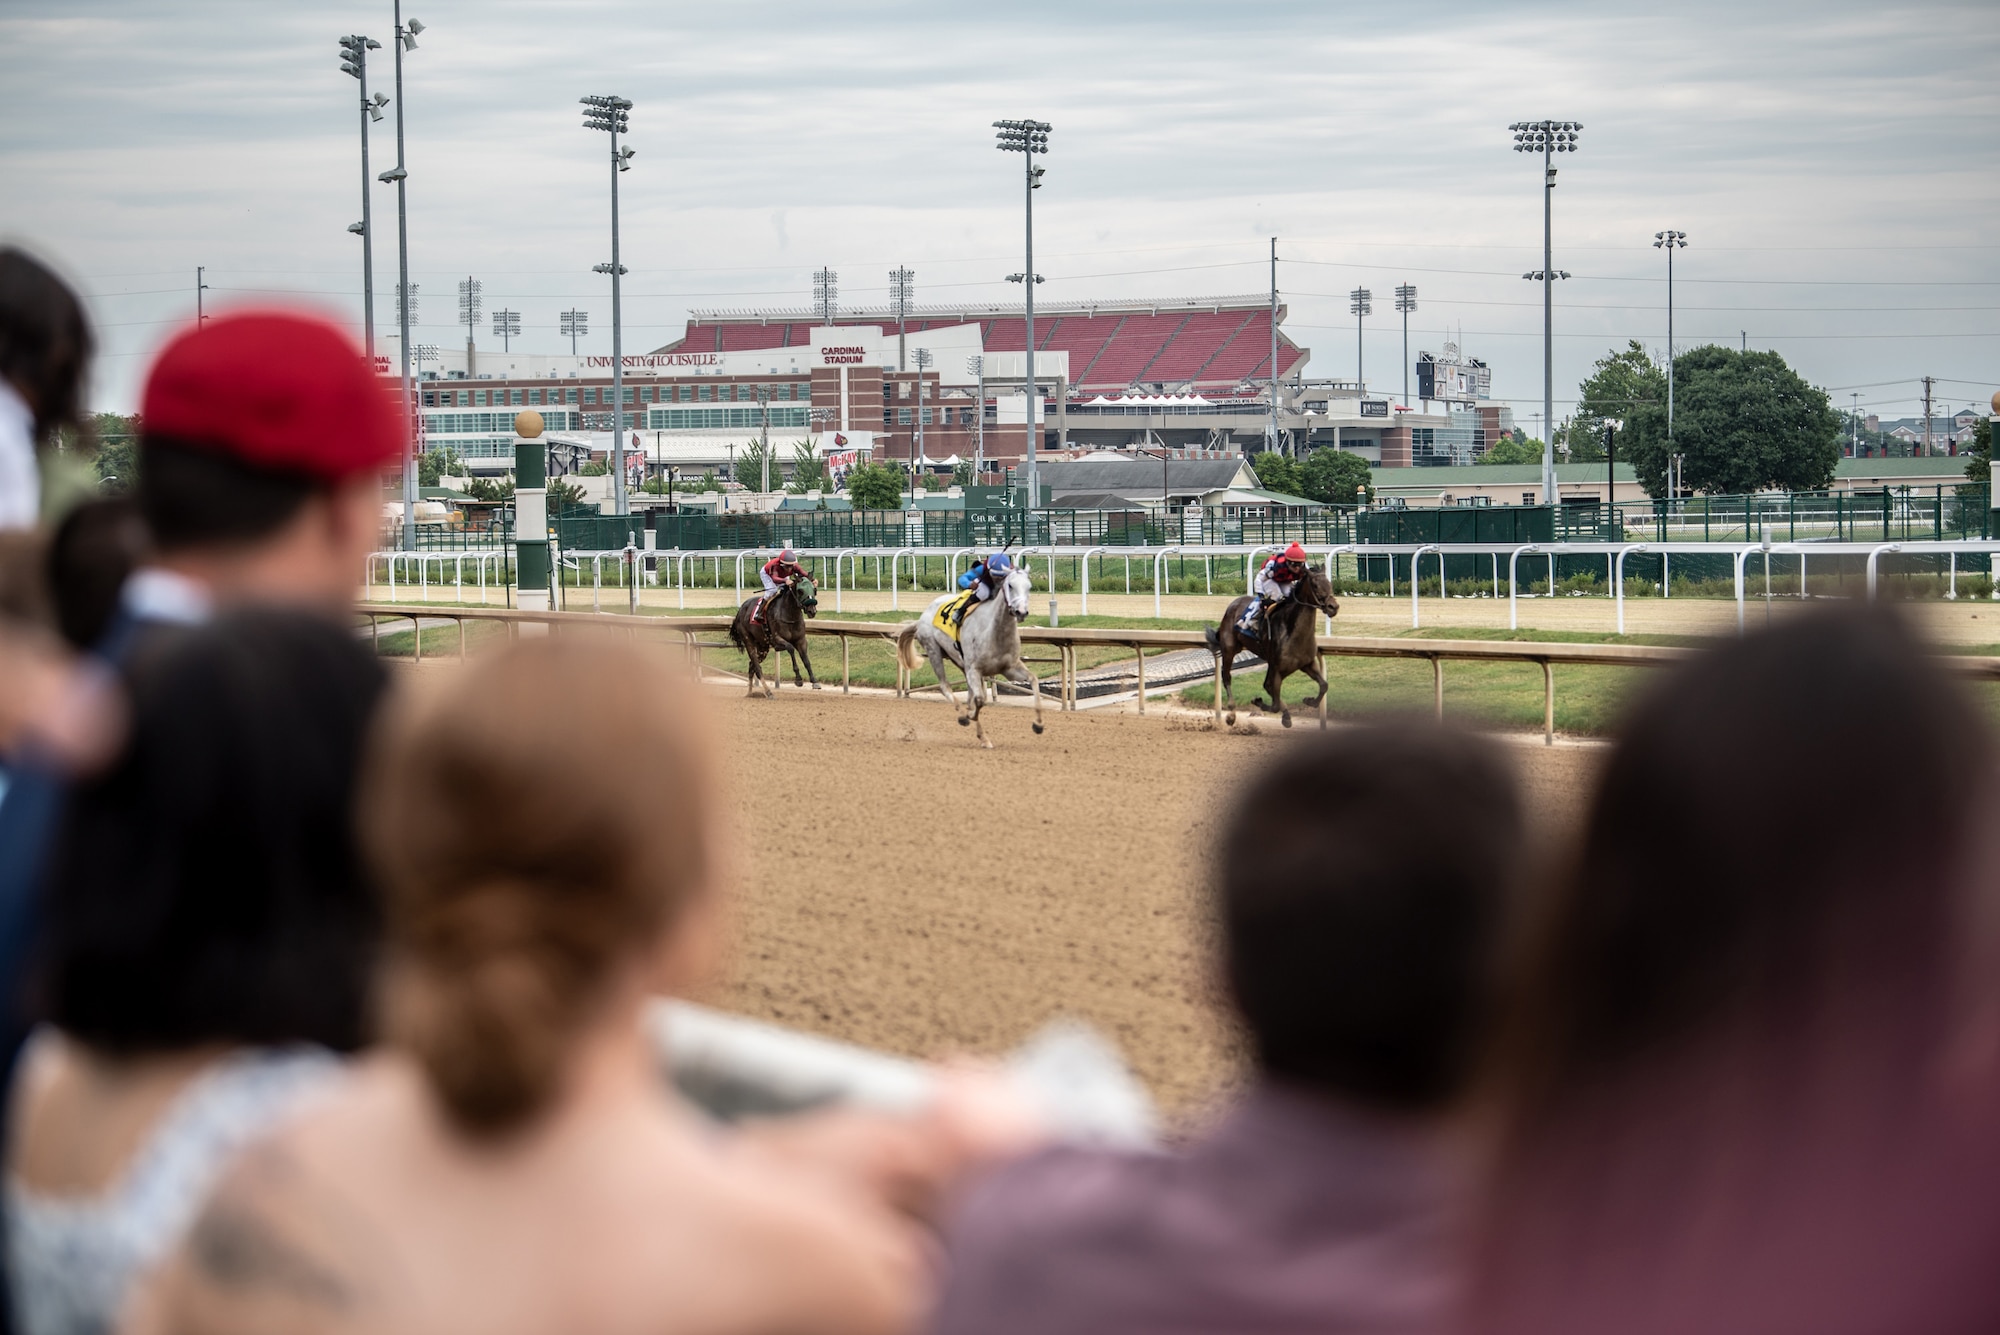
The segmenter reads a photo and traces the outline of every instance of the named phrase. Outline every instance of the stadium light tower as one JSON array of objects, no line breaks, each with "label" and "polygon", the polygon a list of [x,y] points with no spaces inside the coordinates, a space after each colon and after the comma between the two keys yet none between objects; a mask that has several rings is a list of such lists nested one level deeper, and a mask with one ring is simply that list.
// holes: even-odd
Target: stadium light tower
[{"label": "stadium light tower", "polygon": [[588,335],[588,312],[572,309],[561,313],[560,334],[572,338],[572,355],[576,356],[576,341],[579,337]]},{"label": "stadium light tower", "polygon": [[360,87],[360,132],[363,217],[348,229],[362,237],[364,280],[363,286],[365,346],[372,373],[375,353],[375,326],[373,313],[371,176],[369,165],[369,125],[382,119],[381,107],[388,103],[388,97],[378,92],[371,98],[367,86],[366,51],[380,49],[380,43],[361,35],[340,37],[341,70],[358,80]]},{"label": "stadium light tower", "polygon": [[1004,120],[994,122],[998,151],[1021,153],[1024,159],[1025,241],[1025,266],[1022,273],[1010,276],[1010,281],[1022,281],[1025,297],[1025,356],[1024,379],[1027,418],[1025,472],[1029,512],[1039,503],[1037,463],[1039,393],[1034,371],[1035,335],[1033,288],[1044,280],[1033,268],[1032,219],[1033,191],[1039,188],[1045,169],[1035,166],[1035,155],[1047,155],[1051,124],[1032,120]]},{"label": "stadium light tower", "polygon": [[612,252],[610,263],[593,266],[593,271],[610,275],[612,284],[613,388],[613,438],[614,514],[630,514],[625,477],[625,423],[622,365],[622,313],[620,280],[627,271],[619,261],[619,237],[618,176],[629,169],[635,149],[619,146],[619,136],[628,129],[628,114],[633,104],[629,99],[607,95],[594,95],[582,98],[585,128],[607,132],[610,137],[611,230]]},{"label": "stadium light tower", "polygon": [[1364,317],[1372,313],[1372,292],[1365,288],[1355,288],[1350,294],[1350,310],[1357,320],[1357,385],[1365,385],[1365,378],[1363,372],[1363,344],[1362,337]]},{"label": "stadium light tower", "polygon": [[984,355],[974,355],[967,358],[966,369],[976,377],[976,404],[975,481],[983,472],[984,455],[983,448],[985,402],[984,381]]},{"label": "stadium light tower", "polygon": [[1667,261],[1667,323],[1668,327],[1667,366],[1668,377],[1667,428],[1668,453],[1672,453],[1674,438],[1674,361],[1675,357],[1673,311],[1673,260],[1675,250],[1686,246],[1686,232],[1669,229],[1656,234],[1654,246],[1665,250]]},{"label": "stadium light tower", "polygon": [[891,300],[898,320],[898,371],[907,370],[905,353],[906,321],[914,296],[914,272],[906,267],[901,266],[889,272]]},{"label": "stadium light tower", "polygon": [[521,326],[519,313],[508,309],[494,311],[493,320],[493,333],[503,338],[503,351],[510,351],[510,338],[521,334]]},{"label": "stadium light tower", "polygon": [[831,326],[837,317],[838,274],[829,267],[823,267],[813,273],[813,294],[814,310],[822,326]]},{"label": "stadium light tower", "polygon": [[469,276],[458,284],[459,321],[465,325],[468,331],[467,346],[467,373],[469,377],[476,375],[474,328],[481,316],[483,305],[483,283]]},{"label": "stadium light tower", "polygon": [[1408,316],[1417,309],[1417,290],[1413,285],[1400,284],[1394,289],[1395,299],[1395,309],[1402,315],[1403,335],[1402,369],[1403,373],[1403,405],[1407,408],[1409,404],[1409,383],[1410,363],[1408,355]]},{"label": "stadium light tower", "polygon": [[398,220],[400,382],[407,435],[403,452],[403,544],[406,549],[415,547],[415,514],[418,478],[416,452],[418,417],[415,408],[411,369],[411,325],[416,302],[416,288],[409,280],[407,228],[406,166],[404,120],[403,59],[405,52],[417,48],[417,37],[426,27],[414,17],[406,23],[401,16],[401,0],[394,0],[394,41],[397,162],[394,168],[377,176],[379,181],[396,185]]},{"label": "stadium light tower", "polygon": [[933,357],[929,349],[918,347],[913,355],[918,371],[916,402],[916,449],[919,469],[927,466],[927,456],[925,448],[925,406],[923,374],[932,363]]},{"label": "stadium light tower", "polygon": [[1552,197],[1557,175],[1552,163],[1554,153],[1577,151],[1577,136],[1583,127],[1577,122],[1545,120],[1511,124],[1515,151],[1527,153],[1540,152],[1544,158],[1544,266],[1522,276],[1540,281],[1544,289],[1544,449],[1542,471],[1543,504],[1557,504],[1553,446],[1552,294],[1555,277],[1569,278],[1569,274],[1552,268]]}]

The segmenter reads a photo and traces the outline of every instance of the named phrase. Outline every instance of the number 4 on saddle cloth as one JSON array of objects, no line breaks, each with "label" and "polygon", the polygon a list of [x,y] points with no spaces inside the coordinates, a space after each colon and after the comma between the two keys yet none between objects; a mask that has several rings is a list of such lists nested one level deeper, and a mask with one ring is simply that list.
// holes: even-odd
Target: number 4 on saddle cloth
[{"label": "number 4 on saddle cloth", "polygon": [[940,604],[932,619],[933,626],[957,641],[964,616],[976,599],[976,591],[969,589]]}]

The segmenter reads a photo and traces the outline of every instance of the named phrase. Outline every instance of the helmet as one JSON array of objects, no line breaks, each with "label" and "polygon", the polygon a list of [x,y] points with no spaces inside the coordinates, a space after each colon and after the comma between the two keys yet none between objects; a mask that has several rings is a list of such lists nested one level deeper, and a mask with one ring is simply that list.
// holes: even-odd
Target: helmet
[{"label": "helmet", "polygon": [[995,573],[1006,573],[1012,569],[1012,560],[1005,551],[992,553],[986,560],[986,564],[989,571]]},{"label": "helmet", "polygon": [[1283,554],[1284,559],[1290,562],[1303,563],[1308,559],[1307,553],[1301,544],[1293,541],[1285,550]]},{"label": "helmet", "polygon": [[787,546],[780,551],[778,559],[783,562],[789,564],[795,564],[797,560],[796,554],[793,549]]}]

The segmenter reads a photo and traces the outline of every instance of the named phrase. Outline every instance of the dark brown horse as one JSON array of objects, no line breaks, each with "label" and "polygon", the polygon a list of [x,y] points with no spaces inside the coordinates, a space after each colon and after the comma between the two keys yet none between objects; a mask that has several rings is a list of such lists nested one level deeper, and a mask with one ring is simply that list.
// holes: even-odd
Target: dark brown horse
[{"label": "dark brown horse", "polygon": [[1319,668],[1316,647],[1316,612],[1337,615],[1338,605],[1326,576],[1309,566],[1296,582],[1291,597],[1266,610],[1261,635],[1244,634],[1237,627],[1252,595],[1235,598],[1228,606],[1219,626],[1206,631],[1207,644],[1219,658],[1228,725],[1237,722],[1233,696],[1233,662],[1240,651],[1247,650],[1267,663],[1264,688],[1271,705],[1253,699],[1252,704],[1266,712],[1279,712],[1284,727],[1292,726],[1291,711],[1283,704],[1282,689],[1286,676],[1302,671],[1318,684],[1319,692],[1310,705],[1316,710],[1328,691],[1328,682]]},{"label": "dark brown horse", "polygon": [[[809,577],[793,577],[771,597],[760,619],[753,620],[752,613],[761,595],[746,600],[738,609],[729,632],[731,640],[748,658],[747,694],[753,694],[761,681],[768,699],[773,696],[776,677],[766,678],[762,669],[765,656],[779,650],[791,655],[795,684],[802,687],[809,678],[814,689],[821,689],[810,663],[805,626],[808,619],[817,615],[817,587]],[[800,660],[804,660],[805,678],[800,675]]]}]

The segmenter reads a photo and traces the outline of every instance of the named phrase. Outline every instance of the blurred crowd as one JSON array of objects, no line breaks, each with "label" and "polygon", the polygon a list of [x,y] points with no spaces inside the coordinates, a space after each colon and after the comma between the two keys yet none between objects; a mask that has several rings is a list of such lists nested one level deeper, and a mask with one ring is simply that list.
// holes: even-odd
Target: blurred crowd
[{"label": "blurred crowd", "polygon": [[[112,1331],[1553,1332],[2000,1330],[2000,922],[1994,740],[1982,707],[1893,611],[1825,606],[1708,650],[1645,684],[1566,822],[1528,811],[1506,745],[1426,721],[1377,721],[1288,742],[1232,792],[1210,880],[1216,975],[1247,1046],[1245,1082],[1209,1120],[1152,1149],[1075,1143],[1003,1070],[963,1061],[936,1068],[922,1103],[720,1121],[674,1092],[652,1011],[658,997],[698,995],[724,966],[731,911],[719,763],[700,693],[674,661],[618,639],[520,638],[440,680],[391,680],[348,616],[404,424],[352,339],[320,317],[270,310],[220,315],[167,341],[145,379],[135,485],[51,514],[38,477],[53,448],[83,448],[91,337],[77,298],[33,256],[0,248],[0,1016],[5,1072],[4,1318],[27,1335]],[[632,753],[657,781],[627,782]]]}]

